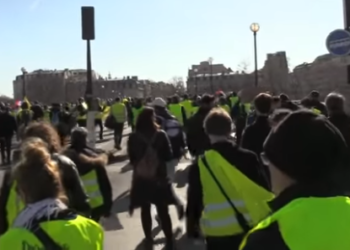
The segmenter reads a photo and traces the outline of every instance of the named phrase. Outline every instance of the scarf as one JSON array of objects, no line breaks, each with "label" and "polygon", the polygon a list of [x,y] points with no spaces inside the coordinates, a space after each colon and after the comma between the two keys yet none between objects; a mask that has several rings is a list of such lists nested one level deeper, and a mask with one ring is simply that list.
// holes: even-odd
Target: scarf
[{"label": "scarf", "polygon": [[23,209],[17,217],[14,222],[13,227],[17,227],[29,229],[31,228],[34,221],[37,220],[44,218],[50,219],[50,217],[55,217],[61,211],[68,208],[64,203],[57,199],[53,199],[49,198],[48,199],[42,200],[35,203],[29,204]]}]

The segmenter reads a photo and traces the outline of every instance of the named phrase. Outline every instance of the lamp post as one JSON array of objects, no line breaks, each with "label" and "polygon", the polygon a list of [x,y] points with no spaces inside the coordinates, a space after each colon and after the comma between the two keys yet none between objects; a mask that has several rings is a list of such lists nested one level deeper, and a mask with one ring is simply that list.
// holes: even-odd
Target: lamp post
[{"label": "lamp post", "polygon": [[26,96],[26,77],[25,77],[27,73],[26,69],[23,67],[21,68],[22,76],[22,100],[24,100]]},{"label": "lamp post", "polygon": [[258,85],[258,73],[257,56],[257,32],[259,31],[260,27],[258,23],[252,23],[250,27],[251,31],[253,32],[254,38],[254,55],[255,71],[255,87],[259,86]]},{"label": "lamp post", "polygon": [[212,69],[213,58],[211,57],[209,57],[208,61],[210,65],[210,84],[211,92],[214,93],[213,80],[213,67]]},{"label": "lamp post", "polygon": [[199,69],[194,69],[194,77],[195,89],[195,93],[197,96],[198,92],[197,77],[198,70]]}]

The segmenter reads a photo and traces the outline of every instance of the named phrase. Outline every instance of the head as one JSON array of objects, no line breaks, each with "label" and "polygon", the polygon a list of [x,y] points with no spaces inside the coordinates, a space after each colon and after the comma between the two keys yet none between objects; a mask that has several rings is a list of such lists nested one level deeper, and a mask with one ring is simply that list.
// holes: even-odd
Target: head
[{"label": "head", "polygon": [[23,136],[23,140],[25,140],[28,138],[36,137],[41,139],[42,140],[47,144],[49,152],[52,153],[57,153],[61,151],[61,143],[60,138],[56,130],[51,124],[44,122],[38,122],[34,123],[31,123],[25,130]]},{"label": "head", "polygon": [[220,105],[225,105],[226,104],[226,100],[225,97],[220,97],[219,100]]},{"label": "head", "polygon": [[331,93],[326,97],[325,101],[326,107],[329,115],[340,114],[344,114],[345,112],[345,97],[342,95],[338,93]]},{"label": "head", "polygon": [[157,97],[153,102],[153,106],[156,108],[162,108],[162,109],[166,108],[166,104],[165,100],[159,97]]},{"label": "head", "polygon": [[203,108],[209,109],[214,107],[215,103],[215,97],[211,95],[205,95],[201,98],[200,105]]},{"label": "head", "polygon": [[272,99],[271,95],[265,93],[261,93],[255,97],[254,101],[254,105],[257,115],[262,115],[266,116],[269,115],[272,109]]},{"label": "head", "polygon": [[184,94],[183,97],[184,100],[188,100],[189,98],[190,97],[186,94]]},{"label": "head", "polygon": [[45,142],[38,138],[27,138],[22,145],[21,149],[23,160],[13,169],[13,177],[17,184],[17,192],[26,204],[34,203],[48,198],[59,199],[64,202],[68,201],[64,195],[61,181],[58,167],[55,162],[51,160],[51,156],[48,150]]},{"label": "head", "polygon": [[277,109],[269,116],[269,120],[271,127],[276,127],[285,117],[291,113],[292,113],[292,111],[288,109]]},{"label": "head", "polygon": [[320,96],[319,92],[315,90],[314,90],[310,93],[309,98],[314,101],[318,101]]},{"label": "head", "polygon": [[226,111],[220,108],[213,108],[206,117],[204,121],[204,129],[208,136],[212,144],[219,141],[223,141],[227,140],[230,136],[232,131],[233,125],[232,119]]},{"label": "head", "polygon": [[172,103],[177,104],[180,102],[180,99],[178,95],[174,95],[172,98]]},{"label": "head", "polygon": [[121,100],[121,98],[120,97],[116,97],[115,100],[115,102],[120,102]]},{"label": "head", "polygon": [[71,134],[71,144],[73,148],[82,148],[86,147],[87,143],[88,133],[87,129],[83,127],[79,127],[75,129],[74,129]]},{"label": "head", "polygon": [[138,116],[135,128],[136,128],[136,132],[139,132],[145,134],[150,134],[155,132],[159,127],[156,122],[155,120],[155,116],[154,109],[149,107],[145,107]]},{"label": "head", "polygon": [[307,110],[300,110],[287,115],[270,133],[264,144],[261,158],[270,171],[272,187],[273,192],[277,195],[281,193],[286,188],[296,183],[303,185],[310,185],[322,183],[326,186],[348,188],[348,179],[350,178],[348,168],[349,163],[348,148],[340,132],[330,123],[326,117],[317,115]]},{"label": "head", "polygon": [[22,109],[28,109],[29,108],[29,104],[25,101],[23,103],[22,101],[21,108]]},{"label": "head", "polygon": [[280,103],[285,103],[289,101],[289,99],[288,95],[284,94],[280,94],[279,99],[280,99]]}]

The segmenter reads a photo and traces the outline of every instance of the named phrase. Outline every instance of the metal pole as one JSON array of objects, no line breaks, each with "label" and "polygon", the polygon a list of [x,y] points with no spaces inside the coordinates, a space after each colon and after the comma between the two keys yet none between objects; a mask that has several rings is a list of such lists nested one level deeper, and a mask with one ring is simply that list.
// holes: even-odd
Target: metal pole
[{"label": "metal pole", "polygon": [[255,62],[255,87],[259,86],[258,85],[258,72],[257,57],[257,32],[253,32],[254,36],[254,56],[255,60],[254,58]]},{"label": "metal pole", "polygon": [[212,61],[210,64],[210,82],[212,95],[214,93],[213,80],[213,76],[212,65]]},{"label": "metal pole", "polygon": [[90,112],[92,109],[92,97],[93,93],[92,78],[92,70],[91,55],[91,51],[90,40],[87,40],[87,83],[85,96],[88,104],[89,110]]}]

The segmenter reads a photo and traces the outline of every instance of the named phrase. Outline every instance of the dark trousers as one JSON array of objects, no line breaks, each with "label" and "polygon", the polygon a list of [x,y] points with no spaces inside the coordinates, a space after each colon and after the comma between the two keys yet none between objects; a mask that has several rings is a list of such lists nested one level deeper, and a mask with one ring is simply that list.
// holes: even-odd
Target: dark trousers
[{"label": "dark trousers", "polygon": [[[167,204],[157,204],[155,205],[156,207],[158,216],[161,223],[162,230],[164,234],[167,241],[170,242],[173,240],[172,223],[169,213]],[[142,226],[145,236],[145,238],[151,240],[152,238],[152,226],[151,207],[151,203],[141,206],[141,220]]]},{"label": "dark trousers", "polygon": [[115,145],[116,147],[120,147],[121,145],[122,137],[123,135],[124,123],[115,123],[114,130],[114,137]]},{"label": "dark trousers", "polygon": [[103,126],[104,128],[102,121],[102,119],[95,119],[95,126],[98,126],[99,128],[99,137],[101,141],[103,138]]},{"label": "dark trousers", "polygon": [[241,243],[243,239],[244,235],[245,234],[240,234],[240,235],[221,237],[206,237],[206,250],[219,250],[217,249],[224,250],[238,250]]},{"label": "dark trousers", "polygon": [[2,163],[9,162],[10,162],[11,158],[11,152],[12,140],[12,136],[7,136],[0,139],[0,149],[1,153]]}]

